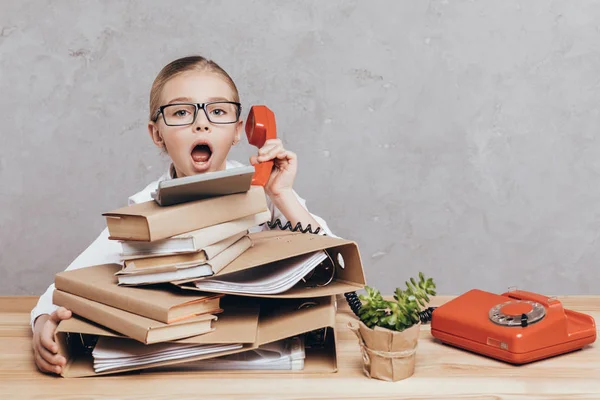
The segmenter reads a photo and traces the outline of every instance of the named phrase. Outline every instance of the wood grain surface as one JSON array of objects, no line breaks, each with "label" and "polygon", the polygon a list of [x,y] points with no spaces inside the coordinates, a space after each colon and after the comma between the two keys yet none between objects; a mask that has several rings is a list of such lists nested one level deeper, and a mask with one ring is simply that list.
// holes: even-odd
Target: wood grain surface
[{"label": "wood grain surface", "polygon": [[[0,399],[123,399],[278,399],[402,399],[600,399],[600,346],[596,343],[579,351],[526,365],[514,366],[441,344],[431,337],[428,325],[422,325],[414,376],[402,381],[388,382],[368,378],[363,374],[361,357],[356,337],[346,326],[353,317],[343,297],[339,297],[337,330],[338,372],[324,375],[278,374],[256,374],[180,372],[149,372],[87,378],[63,378],[40,373],[33,362],[29,321],[29,313],[38,298],[33,297],[0,297]],[[565,307],[590,314],[598,321],[600,317],[600,296],[559,296]],[[452,298],[447,296],[433,298],[433,305],[439,305]]]}]

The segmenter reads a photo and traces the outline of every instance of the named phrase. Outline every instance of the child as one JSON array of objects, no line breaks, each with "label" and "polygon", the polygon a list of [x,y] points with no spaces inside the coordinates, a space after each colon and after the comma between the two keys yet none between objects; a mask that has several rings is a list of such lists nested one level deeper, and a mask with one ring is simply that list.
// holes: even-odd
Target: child
[{"label": "child", "polygon": [[[155,145],[167,152],[172,162],[167,173],[129,198],[129,205],[152,200],[150,193],[158,187],[158,181],[241,166],[243,164],[226,159],[230,149],[241,140],[244,124],[240,117],[241,110],[237,88],[229,75],[214,62],[199,56],[194,56],[175,60],[162,69],[153,83],[150,94],[150,113],[148,127],[149,134]],[[285,149],[279,139],[267,141],[249,161],[253,165],[273,159],[274,166],[265,190],[273,221],[278,218],[284,224],[289,221],[294,227],[299,221],[305,228],[309,223],[314,231],[319,226],[324,234],[332,234],[324,221],[307,210],[304,200],[298,196],[292,188],[297,170],[297,156],[292,152]],[[40,371],[60,374],[66,361],[63,357],[57,354],[58,347],[54,340],[54,333],[59,322],[72,316],[71,312],[63,307],[58,307],[52,303],[53,283],[40,298],[31,315],[35,363]],[[68,266],[67,270],[107,263],[119,262],[120,243],[108,239],[108,232],[105,228],[95,241]],[[268,229],[265,224],[262,229]]]}]

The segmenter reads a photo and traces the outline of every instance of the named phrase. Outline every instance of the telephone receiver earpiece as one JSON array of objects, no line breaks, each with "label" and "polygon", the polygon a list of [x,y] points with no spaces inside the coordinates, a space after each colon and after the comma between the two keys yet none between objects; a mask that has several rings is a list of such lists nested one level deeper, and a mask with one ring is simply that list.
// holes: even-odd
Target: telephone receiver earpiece
[{"label": "telephone receiver earpiece", "polygon": [[[246,134],[249,144],[259,148],[263,146],[267,140],[276,138],[276,125],[274,113],[267,107],[263,105],[256,105],[251,107],[248,116],[245,127]],[[264,187],[268,181],[273,167],[273,160],[255,165],[255,172],[251,184]]]}]

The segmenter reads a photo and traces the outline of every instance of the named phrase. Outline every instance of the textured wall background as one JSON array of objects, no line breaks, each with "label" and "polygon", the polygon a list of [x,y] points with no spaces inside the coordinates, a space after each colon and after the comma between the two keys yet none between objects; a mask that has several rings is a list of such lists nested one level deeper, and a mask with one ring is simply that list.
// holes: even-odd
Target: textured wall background
[{"label": "textured wall background", "polygon": [[[511,285],[548,294],[598,293],[600,250],[600,144],[598,140],[600,89],[600,2],[593,1],[567,2],[529,1],[292,1],[99,2],[87,1],[40,2],[1,0],[0,5],[0,276],[0,294],[41,294],[52,281],[104,228],[103,212],[125,204],[127,198],[166,171],[167,161],[152,144],[146,132],[147,98],[152,79],[164,64],[180,56],[199,53],[218,61],[237,81],[246,111],[251,104],[266,103],[276,112],[280,135],[287,147],[298,153],[301,165],[296,188],[313,212],[325,218],[337,234],[358,241],[369,283],[388,293],[420,270],[437,279],[440,294],[457,294],[474,287],[497,292]],[[246,163],[253,148],[242,143],[231,156]]]}]

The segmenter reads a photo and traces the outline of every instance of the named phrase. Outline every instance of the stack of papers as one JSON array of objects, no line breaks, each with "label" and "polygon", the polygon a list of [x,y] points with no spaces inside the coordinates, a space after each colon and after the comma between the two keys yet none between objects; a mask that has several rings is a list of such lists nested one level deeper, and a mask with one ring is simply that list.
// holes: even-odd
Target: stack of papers
[{"label": "stack of papers", "polygon": [[328,257],[325,251],[322,250],[315,252],[282,260],[277,262],[256,268],[245,270],[224,275],[219,278],[207,278],[193,282],[198,289],[215,292],[233,294],[254,294],[265,295],[276,294],[284,292],[296,285],[301,279],[314,269]]},{"label": "stack of papers", "polygon": [[146,345],[137,341],[125,338],[100,336],[96,344],[92,353],[94,360],[94,369],[96,373],[107,371],[116,371],[134,366],[141,366],[163,361],[189,358],[201,355],[217,353],[241,348],[243,344],[196,344],[174,343],[166,342]]},{"label": "stack of papers", "polygon": [[189,363],[187,367],[194,370],[301,370],[304,368],[305,352],[304,340],[300,337],[292,337],[260,346],[256,349],[249,350],[244,352],[219,357],[211,359],[206,359]]}]

